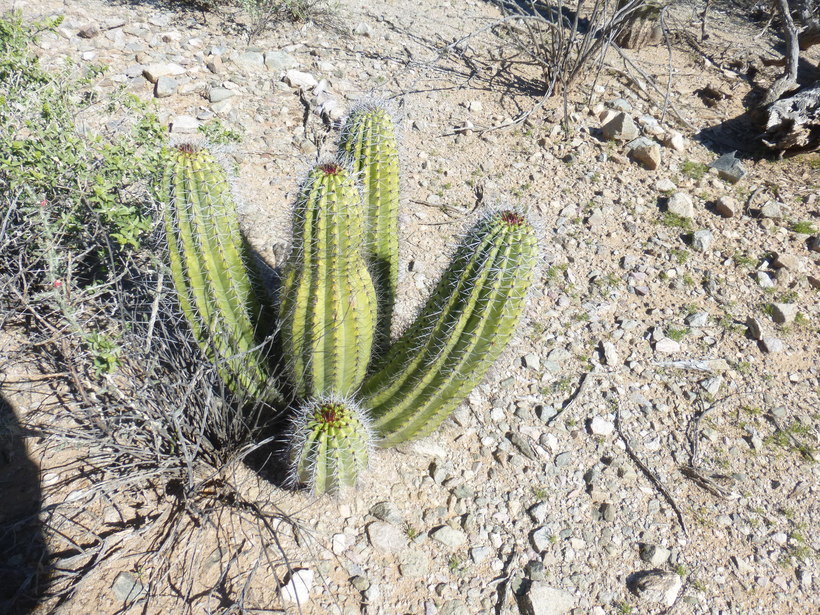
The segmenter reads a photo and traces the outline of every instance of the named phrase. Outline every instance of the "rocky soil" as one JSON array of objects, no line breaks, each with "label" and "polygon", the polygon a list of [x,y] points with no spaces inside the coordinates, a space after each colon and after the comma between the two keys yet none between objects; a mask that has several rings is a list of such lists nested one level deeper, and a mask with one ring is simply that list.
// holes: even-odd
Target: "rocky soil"
[{"label": "rocky soil", "polygon": [[[536,68],[503,60],[513,52],[486,32],[461,41],[501,15],[492,4],[473,0],[453,2],[341,2],[333,29],[285,24],[248,42],[229,15],[179,9],[173,2],[4,1],[0,8],[18,7],[28,17],[63,13],[66,21],[38,44],[45,65],[101,63],[109,68],[94,86],[103,94],[123,87],[155,103],[173,138],[186,138],[215,119],[245,137],[225,152],[236,160],[244,229],[259,253],[274,267],[288,250],[290,208],[299,178],[314,159],[333,153],[336,123],[355,102],[371,95],[387,99],[402,121],[402,272],[397,330],[406,325],[447,264],[450,247],[481,211],[498,206],[523,208],[538,223],[542,266],[516,339],[484,381],[436,434],[415,443],[379,452],[359,488],[337,499],[278,490],[242,466],[230,469],[250,501],[273,502],[302,527],[297,533],[282,522],[281,539],[290,557],[290,569],[259,557],[264,545],[241,523],[195,530],[172,575],[156,578],[138,564],[153,538],[124,523],[164,497],[146,493],[144,501],[107,503],[47,488],[61,480],[61,462],[80,451],[39,454],[36,442],[29,442],[29,455],[39,463],[45,506],[68,502],[99,514],[97,521],[115,532],[117,551],[93,567],[70,602],[38,606],[41,613],[180,613],[178,587],[191,588],[190,612],[266,612],[415,614],[806,613],[820,610],[818,477],[820,240],[794,223],[809,222],[818,230],[820,160],[816,153],[782,160],[746,158],[720,172],[707,166],[732,148],[701,138],[703,129],[740,115],[751,86],[739,67],[775,56],[775,37],[733,13],[714,13],[707,42],[697,43],[699,3],[681,3],[673,13],[677,35],[672,44],[626,53],[664,89],[670,60],[673,71],[670,105],[613,53],[594,85],[591,78],[568,99],[570,132],[563,131],[561,99],[549,100],[518,125],[512,121],[539,101],[527,88],[539,80]],[[695,91],[708,85],[727,96],[708,107]],[[12,400],[23,422],[37,400],[18,395]],[[67,550],[79,530],[54,540],[53,552]],[[148,583],[156,584],[150,602],[143,595]]]}]

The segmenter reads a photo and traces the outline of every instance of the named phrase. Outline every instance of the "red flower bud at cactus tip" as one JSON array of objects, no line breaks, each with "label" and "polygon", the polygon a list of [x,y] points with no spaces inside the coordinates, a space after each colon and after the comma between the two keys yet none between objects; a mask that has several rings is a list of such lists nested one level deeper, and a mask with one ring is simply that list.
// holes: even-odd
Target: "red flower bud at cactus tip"
[{"label": "red flower bud at cactus tip", "polygon": [[328,175],[336,175],[341,171],[341,167],[338,165],[333,163],[330,163],[319,166],[321,171]]},{"label": "red flower bud at cactus tip", "polygon": [[53,282],[53,286],[54,288],[58,288],[62,286],[62,281],[60,280],[56,280]]},{"label": "red flower bud at cactus tip", "polygon": [[190,143],[183,143],[176,146],[176,149],[180,152],[188,155],[192,155],[196,153],[198,148],[194,145]]},{"label": "red flower bud at cactus tip", "polygon": [[316,418],[323,423],[329,425],[338,422],[341,418],[340,414],[343,409],[343,407],[337,404],[329,403],[325,403],[319,407],[316,414]]},{"label": "red flower bud at cactus tip", "polygon": [[523,216],[512,211],[504,211],[500,217],[503,222],[511,226],[518,226],[526,222]]},{"label": "red flower bud at cactus tip", "polygon": [[46,199],[44,199],[39,202],[40,207],[45,207],[48,203]]}]

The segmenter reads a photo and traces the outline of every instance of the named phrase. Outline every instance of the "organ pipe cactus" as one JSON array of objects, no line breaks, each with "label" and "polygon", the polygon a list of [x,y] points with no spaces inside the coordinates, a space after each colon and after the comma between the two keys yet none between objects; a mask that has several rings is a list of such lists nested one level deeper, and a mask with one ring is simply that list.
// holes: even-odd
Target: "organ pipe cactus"
[{"label": "organ pipe cactus", "polygon": [[310,174],[298,199],[294,219],[294,249],[286,265],[281,294],[280,318],[283,344],[298,397],[306,398],[331,394],[347,396],[358,388],[364,378],[370,358],[376,321],[376,297],[371,278],[361,252],[364,231],[360,195],[348,171],[336,163],[317,166]]},{"label": "organ pipe cactus", "polygon": [[300,409],[292,422],[292,431],[289,450],[292,484],[308,484],[317,496],[327,492],[336,492],[354,485],[360,473],[367,469],[371,439],[365,415],[352,401],[334,397],[327,397],[309,402]]},{"label": "organ pipe cactus", "polygon": [[509,210],[491,215],[479,223],[458,248],[453,261],[415,321],[386,354],[379,367],[364,383],[360,395],[372,418],[372,427],[379,437],[381,446],[388,446],[429,434],[444,420],[482,378],[509,341],[522,311],[536,260],[536,243],[533,228],[521,214]]},{"label": "organ pipe cactus", "polygon": [[379,299],[377,336],[376,345],[380,348],[385,347],[389,341],[398,277],[398,259],[399,166],[395,126],[390,115],[382,106],[373,104],[361,106],[352,112],[341,131],[340,156],[344,163],[350,166],[361,182],[365,204],[366,233],[365,238],[365,253],[370,266],[374,284]]},{"label": "organ pipe cactus", "polygon": [[239,227],[235,207],[223,168],[206,150],[190,145],[181,145],[171,150],[163,179],[164,219],[171,273],[182,312],[192,329],[195,339],[208,358],[216,364],[219,374],[231,390],[247,400],[277,401],[280,397],[274,385],[262,345],[257,338],[257,324],[262,321],[262,309],[252,277],[253,270]]}]

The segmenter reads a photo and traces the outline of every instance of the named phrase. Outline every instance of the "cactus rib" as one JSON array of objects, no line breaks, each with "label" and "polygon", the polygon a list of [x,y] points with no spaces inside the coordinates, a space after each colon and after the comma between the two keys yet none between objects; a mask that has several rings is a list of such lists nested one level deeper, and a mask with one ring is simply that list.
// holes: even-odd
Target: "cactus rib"
[{"label": "cactus rib", "polygon": [[360,178],[363,187],[366,206],[366,234],[365,238],[366,254],[379,300],[376,339],[377,347],[384,347],[389,342],[392,316],[398,277],[398,217],[399,195],[399,166],[395,128],[389,113],[379,105],[365,105],[352,112],[342,130],[340,146],[341,157]]},{"label": "cactus rib", "polygon": [[351,401],[333,397],[326,397],[309,402],[301,408],[292,422],[292,435],[289,452],[292,483],[308,485],[315,494],[333,493],[354,485],[360,473],[367,469],[371,437],[365,416]]},{"label": "cactus rib", "polygon": [[354,392],[363,380],[370,357],[376,320],[376,298],[372,282],[360,250],[363,233],[359,195],[348,172],[337,164],[317,166],[311,173],[298,199],[294,220],[294,249],[286,265],[281,296],[280,317],[284,349],[291,362],[290,369],[299,397],[310,397],[331,394],[345,396]]},{"label": "cactus rib", "polygon": [[245,398],[273,402],[280,398],[267,365],[267,359],[258,342],[254,324],[261,315],[261,306],[249,273],[248,256],[240,233],[235,211],[223,169],[207,151],[184,144],[171,152],[163,179],[164,196],[169,200],[164,209],[164,221],[171,272],[182,312],[192,329],[195,340],[211,362],[215,362],[219,374],[233,392]]},{"label": "cactus rib", "polygon": [[388,446],[428,434],[438,426],[481,379],[509,341],[522,311],[536,261],[536,247],[533,229],[519,213],[507,211],[492,215],[478,224],[458,249],[452,263],[415,321],[384,357],[379,367],[363,384],[361,394],[364,404],[372,413],[374,429],[380,437],[380,446]]}]

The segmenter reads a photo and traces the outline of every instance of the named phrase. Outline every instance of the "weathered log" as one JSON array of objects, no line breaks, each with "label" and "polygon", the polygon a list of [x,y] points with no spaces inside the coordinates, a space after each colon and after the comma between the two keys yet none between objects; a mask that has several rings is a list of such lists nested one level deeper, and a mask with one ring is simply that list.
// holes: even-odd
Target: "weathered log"
[{"label": "weathered log", "polygon": [[765,110],[765,131],[761,138],[762,142],[768,147],[776,151],[799,150],[814,150],[820,148],[820,81],[816,81],[812,85],[802,88],[792,96],[778,100],[770,105]]}]

